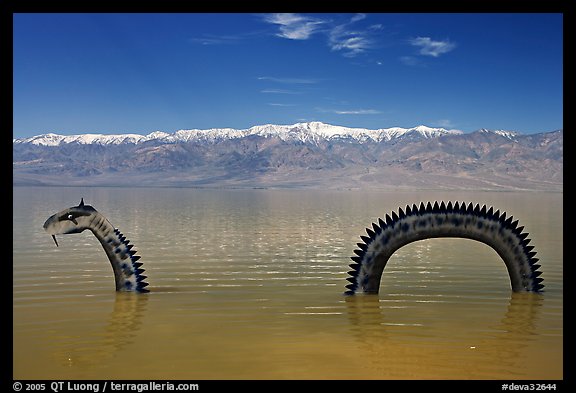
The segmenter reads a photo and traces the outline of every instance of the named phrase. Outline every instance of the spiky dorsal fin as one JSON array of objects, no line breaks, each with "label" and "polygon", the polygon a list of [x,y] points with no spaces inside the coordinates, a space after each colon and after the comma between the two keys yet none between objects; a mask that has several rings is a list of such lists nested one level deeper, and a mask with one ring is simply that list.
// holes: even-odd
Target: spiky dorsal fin
[{"label": "spiky dorsal fin", "polygon": [[83,197],[82,196],[80,204],[79,203],[78,207],[83,207],[84,205]]}]

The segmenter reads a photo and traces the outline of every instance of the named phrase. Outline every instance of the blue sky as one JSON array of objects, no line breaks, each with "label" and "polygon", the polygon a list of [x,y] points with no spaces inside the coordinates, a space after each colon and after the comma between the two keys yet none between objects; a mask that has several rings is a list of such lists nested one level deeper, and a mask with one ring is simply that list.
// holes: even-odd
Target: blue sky
[{"label": "blue sky", "polygon": [[316,121],[351,127],[380,128],[425,125],[469,132],[482,128],[512,130],[528,133],[552,131],[563,127],[563,15],[550,13],[344,14],[254,14],[248,13],[220,14],[97,14],[14,14],[13,45],[13,136],[17,138],[52,132],[63,134],[94,133],[147,133],[158,130],[173,132],[180,129],[229,127],[241,129],[268,123],[281,124]]}]

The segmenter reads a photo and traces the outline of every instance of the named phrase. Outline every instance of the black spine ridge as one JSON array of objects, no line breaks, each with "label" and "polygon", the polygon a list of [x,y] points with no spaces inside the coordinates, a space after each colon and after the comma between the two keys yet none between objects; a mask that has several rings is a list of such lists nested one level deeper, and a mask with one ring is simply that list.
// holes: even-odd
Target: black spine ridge
[{"label": "black spine ridge", "polygon": [[393,226],[394,222],[395,223],[392,218],[391,218],[389,214],[386,214],[385,219],[387,226]]},{"label": "black spine ridge", "polygon": [[493,207],[491,206],[486,213],[486,217],[492,219],[494,219],[494,214]]},{"label": "black spine ridge", "polygon": [[511,222],[510,227],[515,233],[518,225],[518,220],[514,220],[516,221]]},{"label": "black spine ridge", "polygon": [[406,215],[400,206],[399,211],[399,218],[402,219],[406,217]]},{"label": "black spine ridge", "polygon": [[480,211],[480,215],[484,218],[488,217],[487,216],[487,212],[486,208],[487,209],[486,205],[483,205]]},{"label": "black spine ridge", "polygon": [[501,215],[500,211],[499,209],[494,212],[494,220],[500,221]]},{"label": "black spine ridge", "polygon": [[381,231],[384,231],[387,227],[386,223],[380,218],[378,219],[378,223],[381,229]]},{"label": "black spine ridge", "polygon": [[371,237],[365,236],[363,235],[359,237],[363,240],[366,245],[370,243],[371,243],[372,239]]},{"label": "black spine ridge", "polygon": [[476,204],[473,211],[474,215],[479,216],[480,216],[480,208],[479,204]]}]

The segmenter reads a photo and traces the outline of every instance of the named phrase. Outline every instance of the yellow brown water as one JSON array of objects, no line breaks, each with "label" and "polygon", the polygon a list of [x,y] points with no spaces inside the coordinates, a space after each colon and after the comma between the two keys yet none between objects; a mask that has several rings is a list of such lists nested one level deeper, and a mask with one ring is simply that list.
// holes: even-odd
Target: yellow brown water
[{"label": "yellow brown water", "polygon": [[[418,192],[270,190],[227,190],[15,187],[14,191],[13,222],[13,378],[18,379],[508,379],[563,379],[562,284],[562,193],[537,193],[424,191]],[[496,253],[485,244],[463,239],[434,239],[413,243],[395,252],[384,272],[379,296],[343,296],[351,253],[367,225],[399,207],[428,200],[467,201],[493,206],[517,218],[530,235],[541,262],[546,292],[542,294],[512,294],[505,266]],[[91,233],[60,236],[58,249],[41,226],[50,214],[79,203],[81,197],[105,215],[136,247],[149,279],[151,294],[115,293],[112,271],[100,245]]]}]

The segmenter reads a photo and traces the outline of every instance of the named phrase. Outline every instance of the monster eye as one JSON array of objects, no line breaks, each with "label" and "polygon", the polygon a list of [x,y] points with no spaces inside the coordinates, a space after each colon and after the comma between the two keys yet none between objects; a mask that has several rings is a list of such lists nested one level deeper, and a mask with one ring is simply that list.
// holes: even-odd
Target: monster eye
[{"label": "monster eye", "polygon": [[71,221],[76,225],[78,225],[78,223],[75,218],[72,214],[69,214],[67,217],[67,219]]}]

